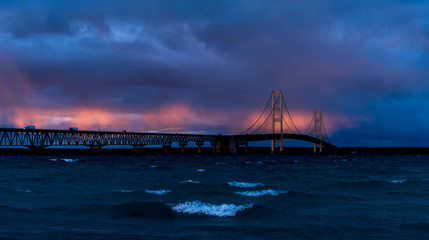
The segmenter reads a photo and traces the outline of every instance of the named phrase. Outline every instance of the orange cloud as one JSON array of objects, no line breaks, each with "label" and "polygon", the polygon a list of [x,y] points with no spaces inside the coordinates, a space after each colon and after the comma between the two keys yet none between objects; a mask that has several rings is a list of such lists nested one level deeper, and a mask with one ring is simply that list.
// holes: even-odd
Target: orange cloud
[{"label": "orange cloud", "polygon": [[10,114],[8,114],[8,121],[18,128],[28,125],[36,125],[37,128],[52,129],[50,128],[63,129],[70,127],[78,127],[79,129],[96,130],[120,130],[125,129],[133,131],[167,131],[182,132],[196,130],[205,130],[203,129],[192,129],[195,127],[200,128],[204,126],[208,126],[222,124],[228,122],[228,115],[215,111],[202,112],[185,105],[177,104],[176,105],[164,106],[156,110],[150,112],[136,113],[116,113],[107,109],[85,108],[76,108],[55,110],[49,109],[30,109],[22,107],[14,107]]},{"label": "orange cloud", "polygon": [[[202,133],[206,131],[227,134],[237,134],[245,130],[253,124],[260,114],[259,112],[253,112],[245,114],[237,111],[204,110],[198,109],[186,104],[175,104],[167,106],[161,106],[155,110],[138,113],[117,112],[109,109],[84,107],[78,108],[71,108],[53,109],[20,107],[14,106],[8,111],[7,116],[8,120],[14,127],[21,128],[27,125],[35,125],[40,129],[67,129],[70,127],[77,127],[82,130],[101,130],[118,131],[122,130],[148,132],[148,131],[157,132],[198,132]],[[348,118],[341,115],[323,116],[328,134],[334,132],[338,127],[351,126]],[[291,115],[297,128],[302,132],[306,130],[312,118],[312,112],[298,112]],[[272,131],[271,116],[257,133],[268,133]],[[267,119],[267,113],[249,132],[249,133],[260,126]],[[295,129],[288,118],[284,115],[285,120],[291,129],[295,132]],[[284,123],[284,132],[291,132]],[[279,128],[277,123],[276,132]]]}]

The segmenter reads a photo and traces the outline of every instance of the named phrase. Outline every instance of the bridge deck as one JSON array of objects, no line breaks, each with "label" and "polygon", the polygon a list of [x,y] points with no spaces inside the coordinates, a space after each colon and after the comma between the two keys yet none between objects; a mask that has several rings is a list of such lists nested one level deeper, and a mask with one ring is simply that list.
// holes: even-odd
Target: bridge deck
[{"label": "bridge deck", "polygon": [[[170,146],[174,142],[185,145],[189,142],[194,142],[201,145],[205,142],[220,146],[222,142],[225,144],[246,144],[251,141],[259,141],[275,139],[280,139],[280,134],[266,134],[244,135],[225,135],[195,134],[134,132],[94,131],[60,130],[44,129],[0,128],[0,146],[23,146],[33,148],[41,148],[53,146],[61,146],[76,145],[92,147],[102,147],[108,145],[128,145],[133,146],[156,145]],[[283,134],[283,139],[293,139],[316,143],[320,143],[320,140],[310,136],[297,134]],[[323,146],[332,148],[336,147],[328,142],[322,141]]]}]

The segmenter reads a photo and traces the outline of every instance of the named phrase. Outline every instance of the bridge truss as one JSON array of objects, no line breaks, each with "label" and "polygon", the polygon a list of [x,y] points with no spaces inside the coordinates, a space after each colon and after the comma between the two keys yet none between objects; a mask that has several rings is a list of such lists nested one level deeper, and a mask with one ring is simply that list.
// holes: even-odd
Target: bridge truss
[{"label": "bridge truss", "polygon": [[101,131],[80,131],[66,130],[28,129],[6,128],[0,128],[0,146],[20,146],[32,148],[34,149],[55,146],[87,146],[93,148],[100,148],[107,145],[128,145],[136,147],[142,147],[146,145],[156,145],[171,146],[172,142],[177,142],[182,145],[189,142],[194,142],[198,145],[203,145],[204,142],[216,143],[217,139],[215,135],[174,134],[152,133],[117,132]]}]

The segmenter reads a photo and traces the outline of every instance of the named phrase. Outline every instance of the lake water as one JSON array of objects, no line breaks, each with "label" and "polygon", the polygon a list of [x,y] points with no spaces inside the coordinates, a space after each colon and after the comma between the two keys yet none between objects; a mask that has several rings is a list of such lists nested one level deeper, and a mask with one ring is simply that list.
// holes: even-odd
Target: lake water
[{"label": "lake water", "polygon": [[323,239],[429,239],[429,155],[308,155],[5,155],[0,157],[0,239]]}]

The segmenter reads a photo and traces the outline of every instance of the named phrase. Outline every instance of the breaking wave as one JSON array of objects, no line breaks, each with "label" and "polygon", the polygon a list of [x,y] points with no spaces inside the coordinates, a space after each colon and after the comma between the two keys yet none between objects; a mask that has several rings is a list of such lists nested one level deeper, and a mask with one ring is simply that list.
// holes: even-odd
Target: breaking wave
[{"label": "breaking wave", "polygon": [[164,195],[171,192],[171,190],[145,190],[145,192],[149,194],[156,195],[161,196],[159,195]]},{"label": "breaking wave", "polygon": [[235,194],[248,197],[261,197],[266,195],[277,196],[281,194],[287,193],[287,191],[281,191],[269,189],[268,190],[250,191],[235,192]]},{"label": "breaking wave", "polygon": [[251,188],[259,186],[265,186],[261,183],[253,183],[243,182],[239,182],[233,181],[235,182],[228,182],[228,186],[229,185],[233,187],[246,188]]},{"label": "breaking wave", "polygon": [[190,180],[186,180],[181,182],[182,183],[193,183],[197,184],[201,183],[198,181]]},{"label": "breaking wave", "polygon": [[204,203],[200,201],[195,201],[191,202],[187,201],[187,202],[176,204],[170,204],[172,210],[178,213],[183,213],[191,215],[204,215],[222,217],[228,217],[235,216],[237,212],[243,211],[247,209],[251,209],[253,207],[253,203],[251,204],[238,205],[232,204],[222,204],[218,205],[214,204]]},{"label": "breaking wave", "polygon": [[387,182],[394,183],[404,183],[408,180],[406,179],[401,179],[397,180],[391,180]]},{"label": "breaking wave", "polygon": [[66,162],[75,162],[80,160],[78,159],[74,159],[65,158],[61,159],[48,159],[51,161],[58,161],[58,160]]},{"label": "breaking wave", "polygon": [[123,189],[119,190],[114,190],[114,192],[128,193],[135,192],[135,190]]},{"label": "breaking wave", "polygon": [[386,184],[401,184],[410,182],[406,179],[393,179],[391,180],[379,180],[359,181],[350,182],[344,181],[340,181],[334,184],[334,186],[339,187],[360,187],[379,186],[386,186]]}]

